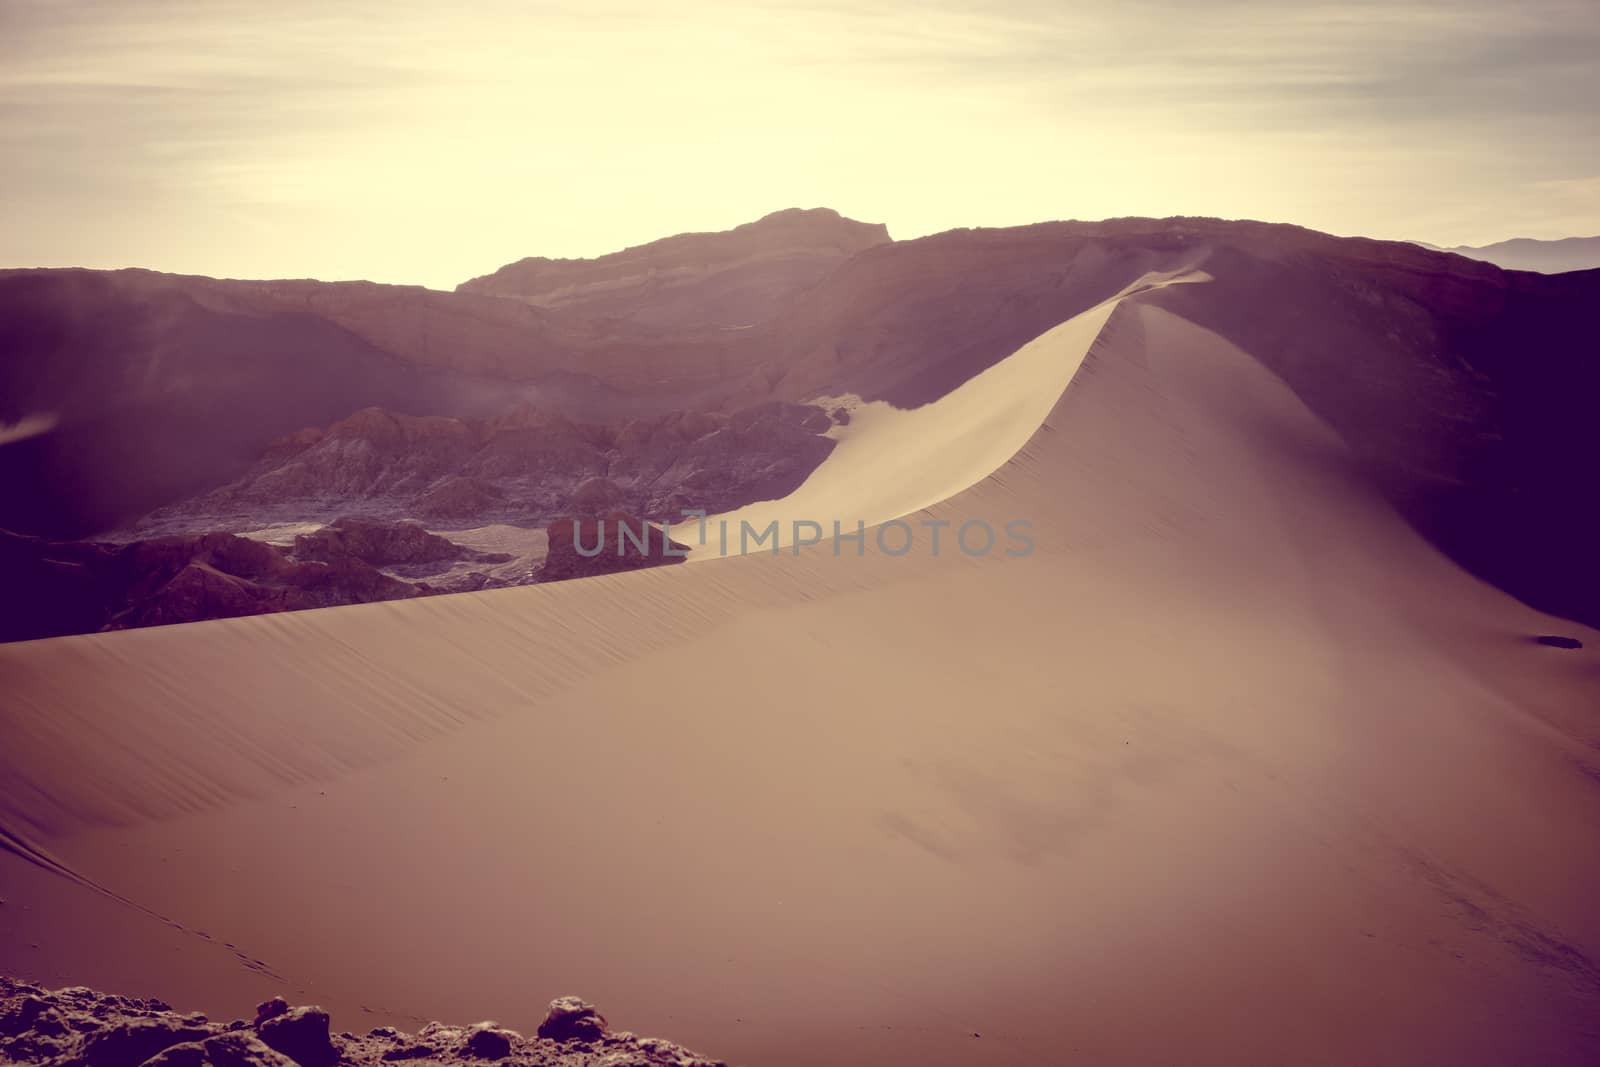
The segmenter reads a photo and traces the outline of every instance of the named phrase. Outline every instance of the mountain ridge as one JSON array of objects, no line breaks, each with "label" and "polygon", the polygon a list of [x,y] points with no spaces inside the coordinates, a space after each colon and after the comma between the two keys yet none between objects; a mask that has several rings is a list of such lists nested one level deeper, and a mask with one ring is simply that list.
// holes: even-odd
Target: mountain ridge
[{"label": "mountain ridge", "polygon": [[1542,273],[1562,273],[1600,268],[1600,236],[1551,239],[1513,238],[1478,246],[1461,245],[1446,247],[1423,242],[1411,242],[1430,249],[1452,253],[1498,265],[1505,269],[1532,271]]},{"label": "mountain ridge", "polygon": [[[0,272],[0,419],[53,426],[0,447],[0,475],[25,490],[0,503],[0,526],[61,539],[109,529],[243,477],[272,441],[376,407],[402,415],[489,419],[524,404],[579,422],[620,425],[630,419],[731,413],[769,402],[804,404],[846,394],[907,409],[935,400],[1060,323],[1154,274],[1200,270],[1210,283],[1172,288],[1154,301],[1252,350],[1343,434],[1403,512],[1469,567],[1546,609],[1600,619],[1600,568],[1587,560],[1583,538],[1600,535],[1600,515],[1561,489],[1586,452],[1584,399],[1600,391],[1585,310],[1600,299],[1600,273],[1534,275],[1407,243],[1336,237],[1285,224],[1181,217],[1046,222],[1023,227],[960,229],[907,241],[873,242],[782,299],[768,320],[734,331],[696,324],[652,325],[494,296],[359,283],[227,282],[130,272]],[[464,483],[417,488],[466,505],[489,498]],[[674,289],[648,297],[662,307],[684,307]]]},{"label": "mountain ridge", "polygon": [[885,225],[856,222],[828,208],[789,208],[724,231],[677,234],[593,258],[567,259],[530,256],[457,285],[456,292],[504,296],[544,308],[581,309],[585,314],[670,328],[697,324],[731,328],[745,327],[768,318],[781,303],[813,284],[834,267],[856,253],[891,240]]}]

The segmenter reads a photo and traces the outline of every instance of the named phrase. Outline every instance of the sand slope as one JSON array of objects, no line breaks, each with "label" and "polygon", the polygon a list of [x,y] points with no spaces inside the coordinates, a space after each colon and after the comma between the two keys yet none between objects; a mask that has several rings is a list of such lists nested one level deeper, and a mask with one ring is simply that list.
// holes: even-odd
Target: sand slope
[{"label": "sand slope", "polygon": [[[1018,1063],[1583,1064],[1599,1059],[1600,777],[1595,753],[1600,634],[1542,617],[1445,562],[1365,485],[1340,440],[1250,355],[1135,294],[1109,310],[1074,379],[1018,453],[983,480],[913,518],[1032,522],[1031,556],[835,554],[833,545],[547,586],[0,647],[0,825],[79,875],[212,939],[166,925],[10,853],[1,857],[0,970],[130,989],[201,1009],[283,986],[334,1009],[339,1028],[414,1017],[484,1018],[526,1028],[550,995],[576,990],[636,1025],[750,1064]],[[1590,646],[1565,653],[1526,640],[1555,626]]]}]

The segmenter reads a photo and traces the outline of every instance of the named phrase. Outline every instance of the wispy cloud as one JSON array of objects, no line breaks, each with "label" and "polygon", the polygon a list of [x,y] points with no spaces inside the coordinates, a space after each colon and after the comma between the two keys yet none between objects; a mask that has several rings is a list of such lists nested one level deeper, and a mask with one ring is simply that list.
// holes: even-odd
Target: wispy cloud
[{"label": "wispy cloud", "polygon": [[1335,230],[1466,242],[1600,230],[1592,188],[1600,166],[1600,25],[1591,0],[1428,0],[1410,3],[1129,0],[1114,4],[1038,0],[811,3],[482,3],[465,13],[415,0],[254,3],[203,0],[0,0],[0,153],[8,195],[0,205],[0,243],[13,263],[137,264],[216,273],[364,276],[445,284],[525,254],[591,254],[674,230],[726,226],[783,205],[826,203],[909,235],[954,226],[1117,214],[1190,212],[1280,218]]}]

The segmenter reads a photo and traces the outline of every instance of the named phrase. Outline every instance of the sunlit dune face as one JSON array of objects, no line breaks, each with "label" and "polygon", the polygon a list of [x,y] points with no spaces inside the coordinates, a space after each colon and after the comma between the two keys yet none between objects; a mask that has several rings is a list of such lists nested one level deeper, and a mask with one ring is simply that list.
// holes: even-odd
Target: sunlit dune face
[{"label": "sunlit dune face", "polygon": [[787,205],[829,205],[908,237],[961,225],[1012,224],[1051,218],[1194,213],[1293,221],[1334,231],[1476,244],[1515,235],[1550,237],[1600,230],[1600,137],[1596,137],[1600,24],[1587,0],[1548,0],[1511,9],[1495,0],[1393,4],[1124,3],[744,4],[476,4],[468,18],[441,5],[334,0],[315,3],[12,2],[0,9],[0,147],[8,186],[0,223],[5,265],[134,265],[221,275],[359,277],[447,286],[524,255],[592,255],[676,231],[725,228]]}]

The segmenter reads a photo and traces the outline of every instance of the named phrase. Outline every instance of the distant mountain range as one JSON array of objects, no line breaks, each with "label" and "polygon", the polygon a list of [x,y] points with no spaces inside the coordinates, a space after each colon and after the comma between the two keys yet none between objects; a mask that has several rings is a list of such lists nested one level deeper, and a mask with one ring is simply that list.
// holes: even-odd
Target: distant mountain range
[{"label": "distant mountain range", "polygon": [[1422,242],[1414,242],[1424,247],[1493,263],[1506,269],[1553,273],[1600,268],[1600,236],[1544,240],[1516,238],[1483,246],[1466,246],[1444,247]]},{"label": "distant mountain range", "polygon": [[[591,498],[655,522],[677,518],[684,508],[726,509],[787,494],[830,452],[838,416],[828,398],[852,396],[910,410],[939,399],[1055,326],[1154,276],[1203,269],[1208,284],[1175,286],[1150,300],[1260,356],[1338,434],[1402,513],[1466,567],[1547,610],[1600,620],[1600,571],[1589,549],[1600,535],[1600,515],[1573,486],[1586,484],[1600,365],[1593,357],[1592,309],[1600,306],[1600,274],[1528,275],[1405,243],[1330,236],[1292,226],[1201,218],[1129,219],[954,231],[906,242],[828,210],[786,210],[725,233],[681,235],[593,260],[524,259],[449,292],[360,282],[228,281],[142,271],[0,270],[0,523],[0,528],[52,540],[245,533],[264,523],[420,517],[454,530],[494,523],[541,527]],[[1554,249],[1574,242],[1507,242]]]}]

